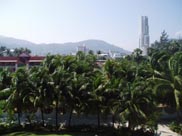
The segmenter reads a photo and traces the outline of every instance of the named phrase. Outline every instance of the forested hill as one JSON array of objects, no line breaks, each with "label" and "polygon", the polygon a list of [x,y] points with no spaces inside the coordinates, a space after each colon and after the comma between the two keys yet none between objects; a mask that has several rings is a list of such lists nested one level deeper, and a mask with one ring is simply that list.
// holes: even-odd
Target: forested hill
[{"label": "forested hill", "polygon": [[85,45],[89,50],[93,50],[95,52],[101,50],[99,51],[107,52],[110,50],[119,52],[123,54],[130,54],[130,52],[119,47],[106,42],[101,40],[87,40],[78,42],[60,43],[51,43],[47,44],[43,43],[42,44],[38,44],[24,40],[18,39],[2,36],[0,36],[0,46],[6,46],[6,47],[11,49],[15,48],[19,48],[21,47],[30,49],[34,55],[45,55],[49,53],[54,54],[69,54],[73,52],[76,52],[78,46],[80,46]]}]

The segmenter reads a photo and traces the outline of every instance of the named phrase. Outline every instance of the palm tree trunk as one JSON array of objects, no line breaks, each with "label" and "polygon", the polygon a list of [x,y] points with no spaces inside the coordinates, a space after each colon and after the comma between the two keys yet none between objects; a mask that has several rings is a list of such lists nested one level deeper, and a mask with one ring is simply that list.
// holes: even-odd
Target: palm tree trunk
[{"label": "palm tree trunk", "polygon": [[177,110],[177,122],[180,122],[182,118],[180,110]]},{"label": "palm tree trunk", "polygon": [[56,129],[58,129],[58,98],[56,101],[56,109],[55,113],[56,115],[55,114],[56,120]]},{"label": "palm tree trunk", "polygon": [[32,123],[30,115],[27,115],[27,119],[29,123],[29,124],[33,124]]},{"label": "palm tree trunk", "polygon": [[131,130],[133,130],[131,118],[130,120],[129,118],[128,123],[128,128]]},{"label": "palm tree trunk", "polygon": [[21,123],[21,119],[20,121],[21,114],[20,109],[20,105],[18,103],[17,107],[18,117],[18,124],[20,127]]},{"label": "palm tree trunk", "polygon": [[42,107],[41,110],[41,116],[42,122],[42,126],[44,126],[44,113]]},{"label": "palm tree trunk", "polygon": [[72,126],[71,125],[71,121],[73,112],[73,108],[71,108],[69,118],[68,123],[68,127]]},{"label": "palm tree trunk", "polygon": [[19,127],[21,124],[20,117],[21,115],[19,114],[21,114],[19,110],[18,111],[18,123]]},{"label": "palm tree trunk", "polygon": [[112,125],[114,129],[115,118],[115,115],[113,113],[112,116]]},{"label": "palm tree trunk", "polygon": [[100,128],[100,110],[98,106],[97,107],[97,118],[98,124],[98,128]]}]

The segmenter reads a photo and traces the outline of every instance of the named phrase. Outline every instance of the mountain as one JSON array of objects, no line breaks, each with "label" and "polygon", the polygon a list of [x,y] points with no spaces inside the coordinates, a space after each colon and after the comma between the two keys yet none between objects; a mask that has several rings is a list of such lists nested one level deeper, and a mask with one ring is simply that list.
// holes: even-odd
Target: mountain
[{"label": "mountain", "polygon": [[88,40],[77,42],[71,43],[73,42],[65,43],[61,44],[61,43],[39,44],[35,44],[35,43],[24,40],[17,39],[3,36],[0,36],[0,46],[5,46],[8,48],[12,49],[21,47],[30,49],[34,55],[45,55],[49,53],[54,54],[69,54],[77,51],[77,47],[80,46],[85,45],[87,49],[92,50],[95,52],[100,51],[98,50],[105,52],[112,51],[119,52],[123,54],[130,54],[130,52],[114,45],[113,45],[101,40]]}]

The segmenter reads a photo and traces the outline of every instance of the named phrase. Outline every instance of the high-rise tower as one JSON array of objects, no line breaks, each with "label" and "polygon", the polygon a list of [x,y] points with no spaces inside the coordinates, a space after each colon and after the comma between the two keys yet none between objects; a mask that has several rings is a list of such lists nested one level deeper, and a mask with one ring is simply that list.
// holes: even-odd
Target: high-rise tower
[{"label": "high-rise tower", "polygon": [[141,33],[139,43],[140,41],[139,46],[139,48],[143,51],[143,55],[147,55],[147,50],[149,47],[150,41],[149,32],[148,17],[146,16],[142,16],[141,19]]}]

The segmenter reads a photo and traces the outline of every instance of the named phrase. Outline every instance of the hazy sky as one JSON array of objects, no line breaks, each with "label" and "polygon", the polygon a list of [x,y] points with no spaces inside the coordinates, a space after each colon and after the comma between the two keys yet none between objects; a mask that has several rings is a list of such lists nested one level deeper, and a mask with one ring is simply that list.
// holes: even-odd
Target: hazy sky
[{"label": "hazy sky", "polygon": [[90,39],[99,39],[116,45],[131,51],[139,46],[140,22],[142,16],[148,16],[149,20],[149,25],[150,41],[158,40],[164,28],[171,38],[182,36],[182,0],[0,0],[0,35],[17,38],[28,40],[37,43],[48,43],[57,42],[61,43],[68,42],[73,42]]}]

